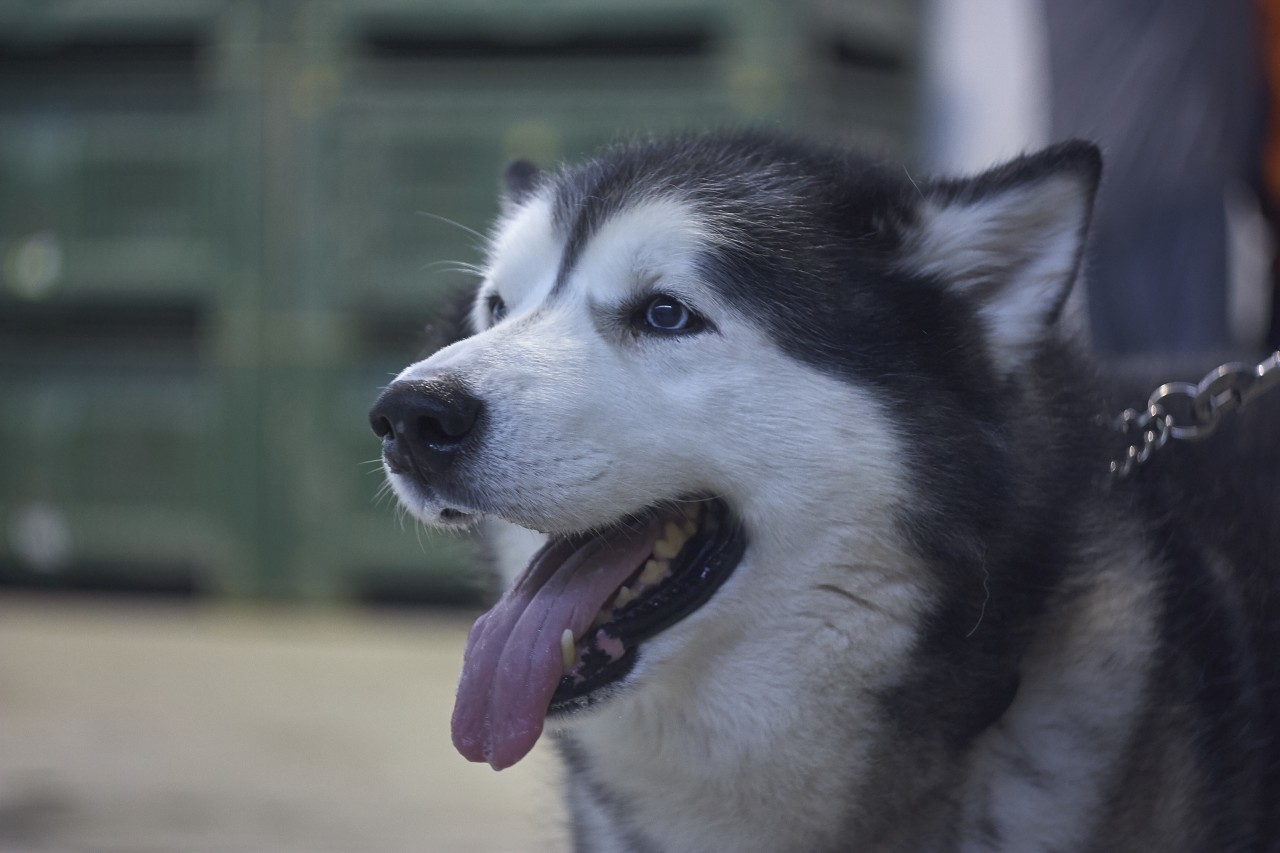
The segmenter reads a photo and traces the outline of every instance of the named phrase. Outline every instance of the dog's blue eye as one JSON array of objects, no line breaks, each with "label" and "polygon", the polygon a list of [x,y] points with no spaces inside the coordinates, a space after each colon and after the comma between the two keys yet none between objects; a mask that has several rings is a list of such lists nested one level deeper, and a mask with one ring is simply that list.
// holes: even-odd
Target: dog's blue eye
[{"label": "dog's blue eye", "polygon": [[656,296],[647,304],[644,316],[645,323],[652,329],[664,332],[684,332],[696,330],[699,322],[697,317],[679,301],[669,296]]},{"label": "dog's blue eye", "polygon": [[491,294],[488,298],[487,303],[488,307],[490,324],[495,325],[505,317],[507,312],[507,307],[501,297],[496,294]]}]

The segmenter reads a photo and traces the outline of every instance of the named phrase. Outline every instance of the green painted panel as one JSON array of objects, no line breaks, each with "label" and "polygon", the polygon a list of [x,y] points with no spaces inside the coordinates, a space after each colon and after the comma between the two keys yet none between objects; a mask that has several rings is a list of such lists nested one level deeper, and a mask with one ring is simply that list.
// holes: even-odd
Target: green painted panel
[{"label": "green painted panel", "polygon": [[472,543],[422,530],[401,517],[385,494],[364,412],[383,384],[419,352],[444,297],[470,280],[454,266],[478,263],[503,164],[518,155],[549,164],[630,135],[758,122],[906,154],[913,131],[917,3],[894,0],[542,0],[271,0],[121,0],[109,3],[0,2],[0,582],[133,583],[271,598],[440,597],[472,596],[482,581]]}]

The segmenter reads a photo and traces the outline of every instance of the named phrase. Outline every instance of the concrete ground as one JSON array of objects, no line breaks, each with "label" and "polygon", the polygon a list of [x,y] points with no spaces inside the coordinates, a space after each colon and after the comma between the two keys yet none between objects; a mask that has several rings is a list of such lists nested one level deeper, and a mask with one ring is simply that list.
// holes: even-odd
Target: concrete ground
[{"label": "concrete ground", "polygon": [[451,613],[388,614],[21,597],[0,591],[0,853],[351,853],[547,851],[567,849],[553,754],[542,744],[520,765],[499,774],[458,757],[448,739],[452,697],[469,617]]}]

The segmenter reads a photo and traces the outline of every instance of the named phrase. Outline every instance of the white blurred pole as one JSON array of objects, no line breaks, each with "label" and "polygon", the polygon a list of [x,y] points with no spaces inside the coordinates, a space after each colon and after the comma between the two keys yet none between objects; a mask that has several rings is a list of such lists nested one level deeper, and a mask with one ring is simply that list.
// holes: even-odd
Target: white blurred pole
[{"label": "white blurred pole", "polygon": [[924,165],[934,173],[971,173],[1048,143],[1050,113],[1046,38],[1040,0],[925,0],[924,13],[922,152]]}]

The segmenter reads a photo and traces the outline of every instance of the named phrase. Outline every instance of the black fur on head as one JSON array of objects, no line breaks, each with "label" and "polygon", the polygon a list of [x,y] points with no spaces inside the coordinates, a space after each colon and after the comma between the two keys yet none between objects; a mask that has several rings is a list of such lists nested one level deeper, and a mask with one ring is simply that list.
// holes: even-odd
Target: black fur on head
[{"label": "black fur on head", "polygon": [[[1016,323],[1001,323],[1000,304],[1019,307],[1018,274],[1036,265],[1043,244],[1057,240],[1065,253],[1054,278],[1034,281],[1025,301],[1041,311],[1026,319],[1028,341],[1040,339],[1034,322],[1052,324],[1074,280],[1101,164],[1097,149],[1086,142],[1071,142],[1019,159],[972,179],[915,180],[903,166],[878,163],[845,151],[752,132],[688,137],[621,145],[584,164],[568,167],[547,179],[553,190],[553,218],[566,241],[559,278],[566,279],[593,233],[616,212],[647,198],[667,196],[687,201],[722,240],[706,249],[702,262],[707,281],[731,301],[745,302],[785,350],[820,369],[881,384],[890,363],[893,374],[937,377],[968,369],[972,380],[1003,358],[1000,335],[1019,330]],[[946,255],[931,265],[929,253]],[[1014,338],[1007,349],[1028,343]]]}]

